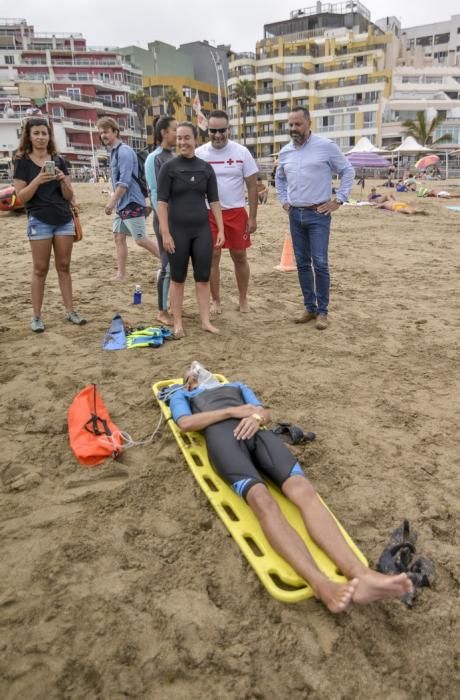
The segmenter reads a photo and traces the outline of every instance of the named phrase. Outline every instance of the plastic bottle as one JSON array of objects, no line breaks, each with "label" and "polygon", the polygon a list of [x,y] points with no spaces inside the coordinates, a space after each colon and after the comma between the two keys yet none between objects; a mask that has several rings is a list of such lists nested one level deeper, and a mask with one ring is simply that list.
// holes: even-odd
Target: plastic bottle
[{"label": "plastic bottle", "polygon": [[197,361],[193,361],[191,365],[191,370],[196,381],[198,385],[203,387],[206,386],[206,388],[213,388],[221,385],[220,383],[209,370],[206,369],[202,364]]},{"label": "plastic bottle", "polygon": [[133,303],[134,305],[138,305],[142,303],[142,292],[141,287],[140,285],[136,285],[133,297]]}]

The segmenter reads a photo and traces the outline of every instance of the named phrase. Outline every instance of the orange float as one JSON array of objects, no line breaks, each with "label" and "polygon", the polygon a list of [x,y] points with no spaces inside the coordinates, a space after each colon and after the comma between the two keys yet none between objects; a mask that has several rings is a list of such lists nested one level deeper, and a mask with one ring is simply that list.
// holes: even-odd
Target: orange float
[{"label": "orange float", "polygon": [[25,208],[24,206],[17,196],[15,190],[14,186],[9,186],[5,188],[0,190],[0,211],[11,211]]}]

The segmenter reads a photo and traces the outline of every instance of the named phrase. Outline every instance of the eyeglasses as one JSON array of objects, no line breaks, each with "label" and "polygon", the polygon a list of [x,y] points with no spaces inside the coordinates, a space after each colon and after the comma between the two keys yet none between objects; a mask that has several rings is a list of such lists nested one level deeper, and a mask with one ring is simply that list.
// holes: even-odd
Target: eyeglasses
[{"label": "eyeglasses", "polygon": [[208,128],[208,131],[213,134],[214,134],[218,133],[223,134],[227,131],[228,127],[223,127],[225,128]]}]

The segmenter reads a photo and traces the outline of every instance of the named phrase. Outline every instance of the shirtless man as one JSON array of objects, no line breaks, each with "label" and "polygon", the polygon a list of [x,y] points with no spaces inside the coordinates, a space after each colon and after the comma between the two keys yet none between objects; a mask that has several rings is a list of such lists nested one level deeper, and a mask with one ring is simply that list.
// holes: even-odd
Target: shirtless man
[{"label": "shirtless man", "polygon": [[[289,563],[300,576],[310,583],[316,595],[332,613],[340,613],[352,603],[366,604],[381,600],[401,597],[413,589],[412,583],[406,574],[387,576],[371,570],[359,560],[347,543],[333,518],[316,493],[296,458],[279,438],[270,431],[260,429],[271,421],[270,413],[247,386],[239,382],[221,384],[195,361],[184,373],[184,388],[175,391],[169,400],[172,416],[182,432],[202,431],[206,440],[209,456],[217,472],[247,503],[259,521],[264,533],[274,550]],[[335,563],[349,581],[344,584],[333,582],[318,568],[301,538],[285,518],[264,482],[263,474],[267,475],[299,509],[310,535]]]}]

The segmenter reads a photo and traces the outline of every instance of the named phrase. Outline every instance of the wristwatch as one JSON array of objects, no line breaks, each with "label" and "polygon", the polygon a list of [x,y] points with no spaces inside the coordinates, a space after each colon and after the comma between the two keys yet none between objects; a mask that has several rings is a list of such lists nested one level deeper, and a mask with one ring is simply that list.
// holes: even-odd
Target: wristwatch
[{"label": "wristwatch", "polygon": [[263,421],[263,417],[260,414],[256,413],[254,413],[253,412],[252,417],[255,418],[261,425]]}]

